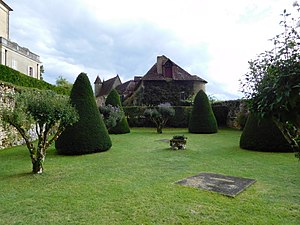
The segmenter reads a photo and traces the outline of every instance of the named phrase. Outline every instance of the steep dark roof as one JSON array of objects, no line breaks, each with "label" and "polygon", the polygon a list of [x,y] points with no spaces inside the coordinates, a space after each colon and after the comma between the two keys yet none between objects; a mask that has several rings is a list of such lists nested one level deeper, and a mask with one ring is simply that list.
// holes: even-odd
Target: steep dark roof
[{"label": "steep dark roof", "polygon": [[95,81],[94,84],[101,84],[102,82],[99,76],[97,76]]},{"label": "steep dark roof", "polygon": [[98,96],[103,96],[108,95],[113,88],[114,88],[114,84],[117,82],[119,82],[120,85],[121,83],[119,76],[117,74],[117,76],[106,81],[103,81],[102,83],[102,87],[100,93],[99,92]]},{"label": "steep dark roof", "polygon": [[[185,81],[200,81],[206,83],[208,82],[201,78],[196,75],[192,75],[190,74],[175,63],[173,62],[165,56],[161,56],[162,58],[163,63],[162,66],[167,63],[167,62],[172,64],[173,72],[172,80]],[[158,63],[155,63],[151,68],[145,75],[142,79],[143,80],[167,80],[170,78],[167,78],[161,74],[158,74],[157,69]]]}]

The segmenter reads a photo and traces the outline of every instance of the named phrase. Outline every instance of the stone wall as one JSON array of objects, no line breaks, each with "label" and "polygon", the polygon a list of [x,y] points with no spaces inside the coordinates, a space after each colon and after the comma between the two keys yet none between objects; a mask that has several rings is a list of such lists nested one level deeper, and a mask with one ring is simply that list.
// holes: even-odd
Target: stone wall
[{"label": "stone wall", "polygon": [[[22,138],[19,134],[16,129],[10,126],[6,125],[4,125],[2,120],[0,117],[0,149],[18,145],[25,143],[24,142]],[[12,96],[14,95],[16,91],[14,87],[0,82],[0,110],[6,108],[12,108],[14,104],[14,100]]]},{"label": "stone wall", "polygon": [[225,101],[213,103],[213,105],[216,105],[223,106],[227,107],[228,111],[226,125],[229,127],[234,128],[241,129],[241,127],[238,121],[238,118],[240,114],[244,114],[248,113],[246,102],[242,100],[227,100],[229,101]]}]

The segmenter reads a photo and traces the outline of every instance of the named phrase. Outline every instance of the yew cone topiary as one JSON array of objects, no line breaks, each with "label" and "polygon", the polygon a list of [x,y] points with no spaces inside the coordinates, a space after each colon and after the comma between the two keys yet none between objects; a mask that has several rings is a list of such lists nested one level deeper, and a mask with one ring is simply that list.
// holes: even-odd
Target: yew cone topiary
[{"label": "yew cone topiary", "polygon": [[55,146],[59,154],[68,155],[77,155],[86,154],[104,151],[108,150],[112,145],[108,132],[98,109],[96,103],[90,83],[89,79],[85,73],[81,73],[77,78],[72,88],[70,98],[71,98],[71,102],[77,110],[79,115],[79,121],[72,126],[68,126],[58,139],[55,144]]},{"label": "yew cone topiary", "polygon": [[197,94],[195,98],[194,103],[189,122],[188,129],[190,133],[216,133],[218,130],[217,122],[212,110],[212,109],[207,96],[203,90],[200,90]]},{"label": "yew cone topiary", "polygon": [[266,118],[259,120],[254,114],[250,114],[244,127],[243,132],[240,138],[240,147],[244,149],[251,150],[259,151],[274,152],[291,152],[293,151],[285,138],[271,118]]},{"label": "yew cone topiary", "polygon": [[[109,129],[109,133],[112,134],[123,134],[131,132],[126,118],[124,114],[124,116],[116,125],[116,126]],[[119,107],[122,112],[123,112],[122,103],[121,105],[120,97],[118,93],[115,89],[113,89],[106,98],[105,105],[110,105]]]}]

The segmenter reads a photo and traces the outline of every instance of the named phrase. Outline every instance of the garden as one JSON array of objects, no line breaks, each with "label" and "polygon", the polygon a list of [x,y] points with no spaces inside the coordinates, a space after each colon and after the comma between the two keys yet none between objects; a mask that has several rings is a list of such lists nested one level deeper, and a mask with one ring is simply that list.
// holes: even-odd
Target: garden
[{"label": "garden", "polygon": [[[300,95],[298,35],[294,28],[287,25],[286,18],[290,15],[284,10],[282,24],[289,33],[283,33],[272,39],[278,51],[266,51],[253,60],[249,62],[249,71],[241,82],[243,92],[247,101],[247,111],[244,117],[243,131],[226,127],[220,128],[206,93],[202,90],[195,94],[190,111],[181,110],[181,122],[187,121],[185,128],[171,128],[166,126],[170,118],[179,118],[172,106],[163,104],[149,105],[137,116],[128,115],[123,108],[119,94],[114,89],[109,93],[103,106],[97,107],[89,79],[85,73],[79,74],[72,88],[64,93],[43,83],[39,89],[14,87],[9,97],[8,106],[1,108],[1,118],[5,132],[14,129],[23,140],[25,144],[0,150],[0,183],[1,191],[0,224],[298,224],[300,220],[299,169],[300,163],[294,156],[300,158],[299,148],[300,138]],[[228,178],[252,181],[244,190],[233,195],[227,195],[222,192],[214,192],[199,185],[186,186],[182,185],[189,180],[193,183],[200,174],[214,174],[219,184],[231,182]],[[130,127],[128,122],[139,118],[152,123],[152,127]],[[26,84],[28,80],[24,78],[20,82]]]},{"label": "garden", "polygon": [[[163,134],[157,134],[154,128],[133,128],[130,133],[119,135],[110,135],[114,146],[108,151],[99,153],[76,156],[63,156],[56,153],[54,146],[50,146],[45,163],[45,172],[40,175],[32,175],[27,148],[23,146],[2,150],[0,154],[1,168],[0,179],[1,193],[0,224],[182,224],[296,224],[300,221],[299,164],[292,153],[274,153],[251,151],[240,149],[238,144],[241,135],[241,131],[229,129],[222,129],[216,134],[189,134],[186,129],[164,129]],[[228,197],[221,194],[174,184],[180,180],[201,172],[212,172],[222,174],[256,179],[258,181],[234,198]],[[169,144],[160,140],[169,139],[178,134],[188,136],[188,142],[185,150],[171,150]]]}]

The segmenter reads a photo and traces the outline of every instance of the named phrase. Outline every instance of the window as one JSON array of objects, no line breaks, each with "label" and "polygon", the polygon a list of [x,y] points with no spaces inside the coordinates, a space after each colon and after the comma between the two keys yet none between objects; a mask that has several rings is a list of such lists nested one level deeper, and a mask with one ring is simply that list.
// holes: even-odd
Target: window
[{"label": "window", "polygon": [[174,77],[173,76],[172,69],[172,63],[170,60],[166,62],[164,66],[165,77],[170,78]]},{"label": "window", "polygon": [[28,74],[29,76],[33,76],[34,73],[33,68],[34,67],[28,67]]},{"label": "window", "polygon": [[186,100],[185,96],[185,92],[183,91],[181,92],[180,93],[180,100],[182,101]]},{"label": "window", "polygon": [[16,70],[17,70],[17,61],[14,59],[12,59],[12,68]]}]

